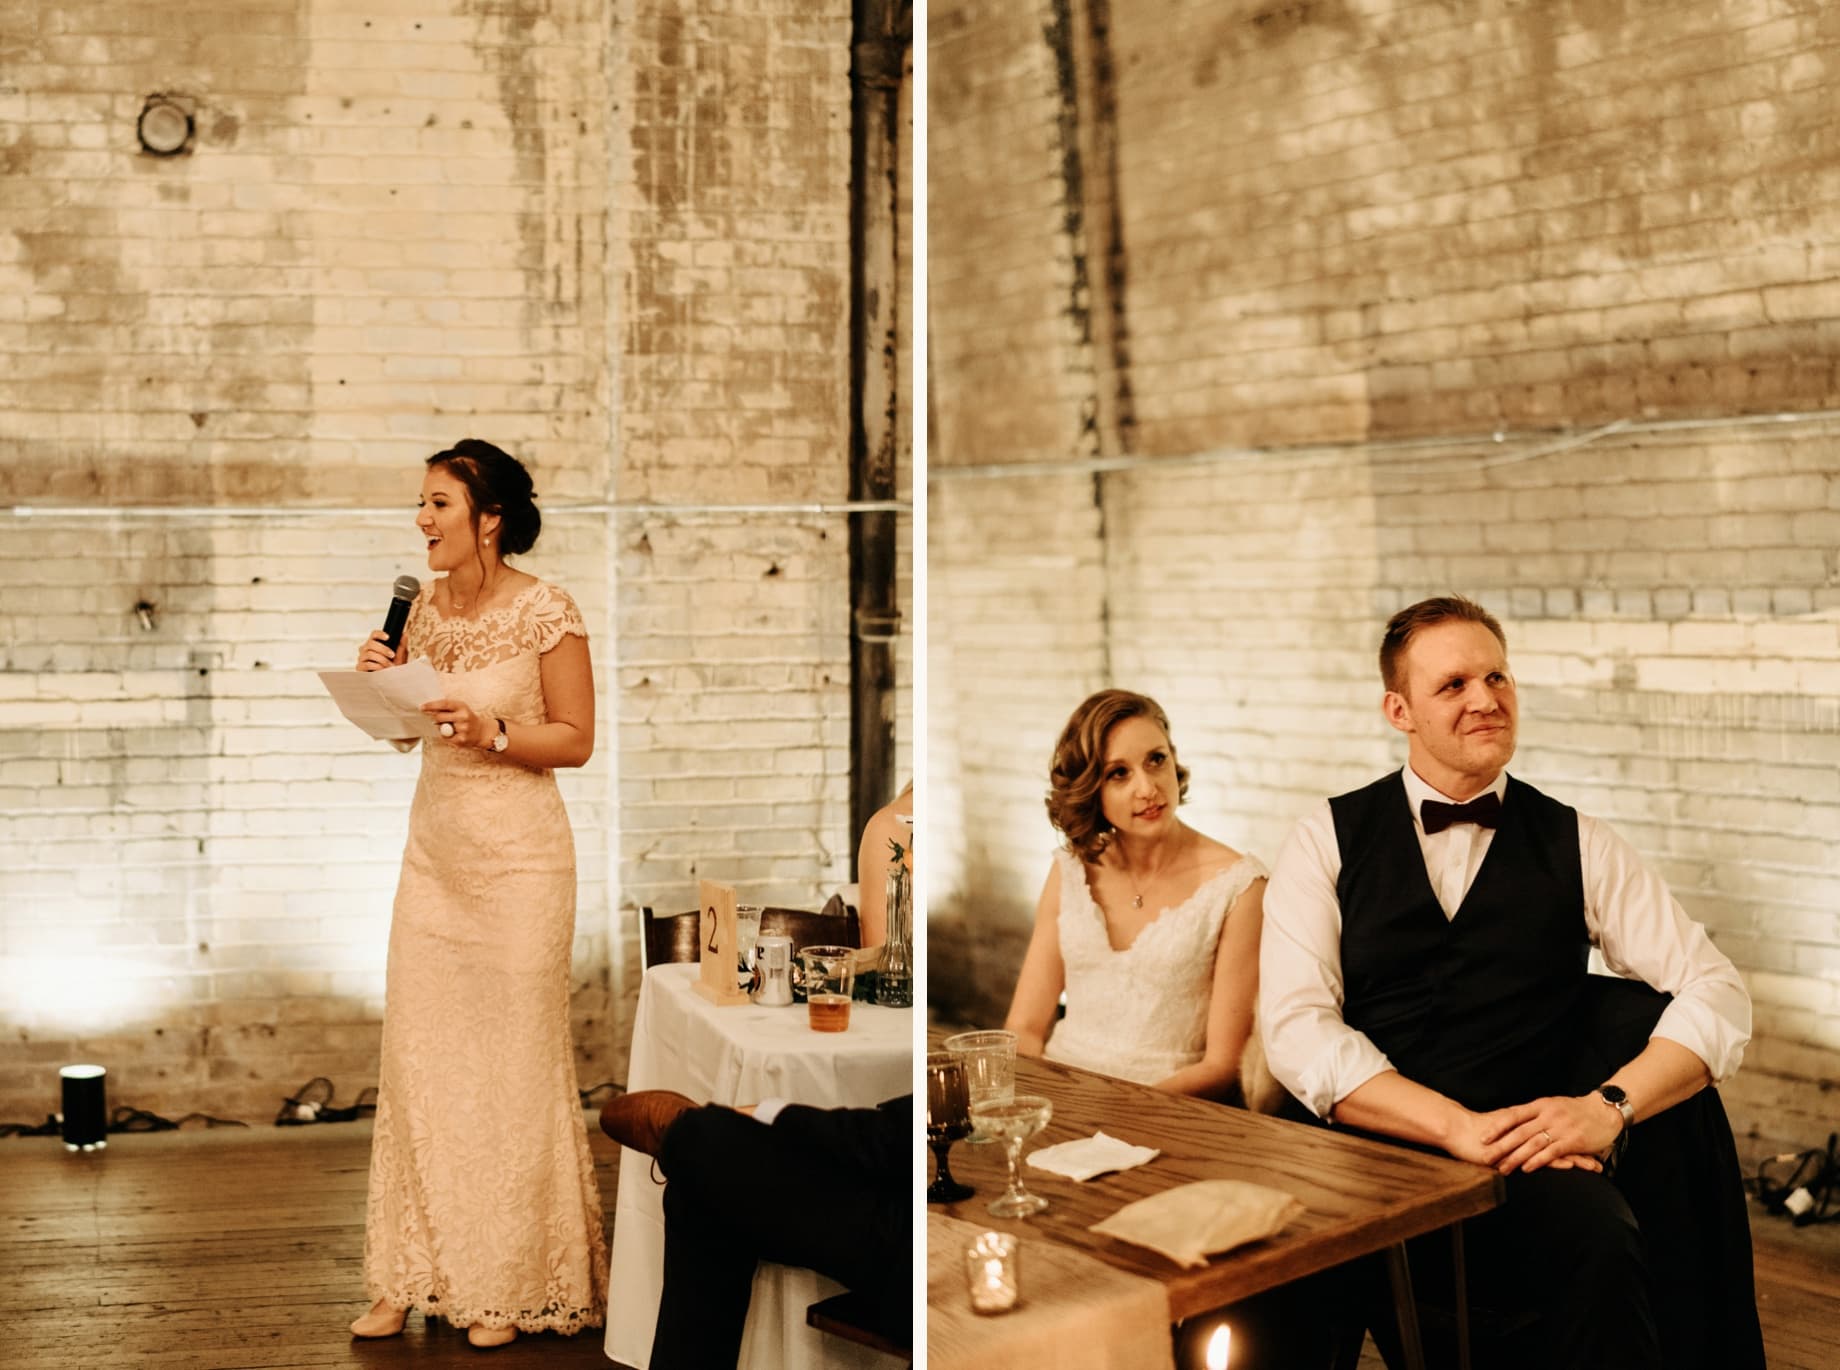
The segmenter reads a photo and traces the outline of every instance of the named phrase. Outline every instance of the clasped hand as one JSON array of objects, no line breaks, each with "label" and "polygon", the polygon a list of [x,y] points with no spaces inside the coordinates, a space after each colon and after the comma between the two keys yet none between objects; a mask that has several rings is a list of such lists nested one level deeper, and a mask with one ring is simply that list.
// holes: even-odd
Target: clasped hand
[{"label": "clasped hand", "polygon": [[1558,1169],[1574,1168],[1601,1173],[1604,1158],[1624,1126],[1620,1114],[1595,1096],[1550,1096],[1486,1113],[1466,1113],[1462,1130],[1445,1148],[1458,1158],[1488,1165],[1504,1174],[1550,1167]]}]

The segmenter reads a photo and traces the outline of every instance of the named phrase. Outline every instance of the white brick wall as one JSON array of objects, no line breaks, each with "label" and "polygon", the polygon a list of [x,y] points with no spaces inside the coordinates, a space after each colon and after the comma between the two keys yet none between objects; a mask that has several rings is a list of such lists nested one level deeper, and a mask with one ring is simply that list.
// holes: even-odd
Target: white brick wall
[{"label": "white brick wall", "polygon": [[[735,13],[684,0],[518,0],[494,6],[319,1],[161,13],[32,0],[0,11],[0,175],[0,506],[114,508],[112,517],[0,517],[0,1118],[35,1119],[57,1105],[53,1066],[83,1054],[110,1064],[112,1102],[262,1120],[307,1077],[330,1075],[346,1099],[373,1079],[387,921],[417,761],[370,745],[338,718],[310,671],[348,663],[400,572],[423,572],[410,520],[423,456],[468,433],[496,440],[531,463],[547,526],[527,569],[565,585],[587,614],[600,701],[594,762],[560,777],[576,833],[580,883],[574,1015],[583,1084],[622,1076],[636,973],[635,908],[693,900],[693,865],[779,902],[814,903],[849,878],[847,535],[844,515],[654,513],[643,505],[838,502],[848,491],[849,6],[782,0]],[[155,90],[191,101],[199,130],[191,155],[162,161],[139,153],[133,121]],[[143,598],[156,606],[151,632],[132,613]]]},{"label": "white brick wall", "polygon": [[[1486,601],[1507,622],[1526,709],[1520,772],[1625,830],[1751,978],[1760,1030],[1744,1071],[1724,1092],[1739,1128],[1806,1145],[1835,1125],[1824,1084],[1840,1072],[1840,928],[1832,911],[1840,822],[1831,773],[1840,739],[1839,468],[1832,421],[1748,426],[1745,414],[1833,411],[1834,183],[1818,149],[1834,82],[1817,16],[1702,3],[1644,8],[1352,4],[1258,10],[1181,0],[1109,8],[1110,128],[1084,93],[1069,116],[1053,8],[945,0],[930,23],[931,434],[929,799],[951,837],[932,876],[932,995],[940,1010],[990,1023],[1006,1004],[1052,836],[1039,807],[1054,732],[1080,697],[1102,682],[1147,689],[1168,707],[1194,778],[1194,822],[1270,858],[1302,805],[1396,765],[1400,752],[1376,713],[1375,636],[1388,613],[1424,595],[1460,589]],[[1088,517],[1093,477],[1054,463],[1098,449],[1153,459],[1104,483],[1103,520]],[[1587,445],[1486,435],[1701,418],[1711,425],[1611,434]],[[1091,295],[1069,292],[1070,268],[1103,215],[1123,248],[1111,273],[1086,263]],[[1105,356],[1066,343],[1080,311],[1115,320],[1122,345]],[[1131,423],[1108,432],[1096,395],[1129,394]],[[959,467],[1039,466],[1028,479],[972,480]],[[1468,434],[1482,441],[1413,450],[1395,439]],[[1053,154],[1071,145],[1090,162],[1075,179]]]}]

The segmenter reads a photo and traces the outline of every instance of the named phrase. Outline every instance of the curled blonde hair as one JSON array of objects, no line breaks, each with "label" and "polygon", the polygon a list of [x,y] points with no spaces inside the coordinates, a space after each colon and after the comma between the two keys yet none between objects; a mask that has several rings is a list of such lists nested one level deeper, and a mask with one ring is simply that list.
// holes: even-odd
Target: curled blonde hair
[{"label": "curled blonde hair", "polygon": [[[1151,697],[1122,689],[1105,689],[1090,696],[1073,711],[1056,744],[1050,769],[1050,788],[1045,800],[1050,823],[1066,837],[1069,847],[1088,863],[1096,862],[1109,842],[1111,829],[1104,817],[1100,795],[1105,769],[1105,741],[1113,727],[1127,719],[1144,715],[1156,723],[1168,737],[1171,728],[1164,710]],[[1177,761],[1178,803],[1187,799],[1190,772]],[[1175,756],[1174,742],[1170,741],[1171,758]]]}]

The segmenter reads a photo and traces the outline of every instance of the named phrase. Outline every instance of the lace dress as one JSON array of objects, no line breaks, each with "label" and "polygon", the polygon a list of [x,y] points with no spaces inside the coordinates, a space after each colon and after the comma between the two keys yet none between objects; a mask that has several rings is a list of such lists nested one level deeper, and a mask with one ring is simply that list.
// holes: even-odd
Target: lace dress
[{"label": "lace dress", "polygon": [[1058,932],[1066,982],[1066,1012],[1045,1046],[1046,1058],[1143,1083],[1153,1083],[1203,1059],[1217,943],[1229,908],[1253,881],[1268,874],[1257,860],[1247,855],[1202,883],[1188,899],[1159,913],[1122,952],[1111,948],[1102,911],[1092,897],[1081,859],[1063,848],[1054,855],[1061,878]]},{"label": "lace dress", "polygon": [[[392,919],[378,1100],[369,1178],[364,1265],[368,1297],[442,1316],[455,1325],[574,1332],[603,1322],[608,1255],[575,1071],[570,1024],[570,970],[576,894],[573,836],[551,771],[535,771],[482,751],[425,745]],[[427,656],[441,674],[447,696],[515,725],[545,721],[538,657],[570,633],[586,636],[581,616],[565,592],[538,581],[508,605],[473,620],[443,620],[422,592],[404,629],[409,657]]]}]

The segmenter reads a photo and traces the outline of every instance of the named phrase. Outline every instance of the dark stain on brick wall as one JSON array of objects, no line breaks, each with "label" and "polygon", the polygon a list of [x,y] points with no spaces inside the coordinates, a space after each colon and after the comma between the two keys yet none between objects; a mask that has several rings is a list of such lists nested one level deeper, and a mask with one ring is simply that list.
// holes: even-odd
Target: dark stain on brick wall
[{"label": "dark stain on brick wall", "polygon": [[1118,163],[1118,119],[1115,75],[1111,45],[1111,0],[1087,0],[1086,6],[1090,32],[1093,144],[1104,186],[1102,209],[1106,217],[1104,282],[1110,381],[1113,391],[1112,426],[1118,449],[1126,454],[1133,451],[1136,424],[1128,310],[1129,259],[1126,247]]},{"label": "dark stain on brick wall", "polygon": [[718,12],[695,0],[649,0],[612,42],[631,59],[633,102],[616,116],[629,142],[633,173],[625,204],[630,262],[621,309],[624,488],[655,498],[709,496],[711,466],[732,466],[747,489],[766,497],[810,496],[832,477],[817,461],[758,462],[757,453],[823,431],[847,413],[848,263],[829,236],[831,222],[848,223],[849,141],[838,136],[849,117],[847,24],[837,25],[834,52],[804,37],[823,26],[772,8]]},{"label": "dark stain on brick wall", "polygon": [[[1061,229],[1068,255],[1067,302],[1063,312],[1071,327],[1072,339],[1090,368],[1090,348],[1093,341],[1092,299],[1086,226],[1086,187],[1080,137],[1080,107],[1070,0],[1048,0],[1049,21],[1043,26],[1043,36],[1054,62],[1056,143],[1059,150]],[[1078,442],[1083,455],[1092,455],[1098,447],[1098,402],[1090,390],[1082,395]]]},{"label": "dark stain on brick wall", "polygon": [[499,103],[509,127],[518,179],[525,199],[516,212],[519,245],[518,266],[526,280],[525,325],[539,329],[548,317],[559,320],[573,318],[573,299],[562,273],[562,259],[573,257],[573,249],[551,247],[551,232],[564,232],[564,217],[550,214],[548,202],[550,147],[535,45],[541,25],[551,16],[552,0],[465,0],[460,10],[477,21],[479,33],[474,46],[497,82]]}]

